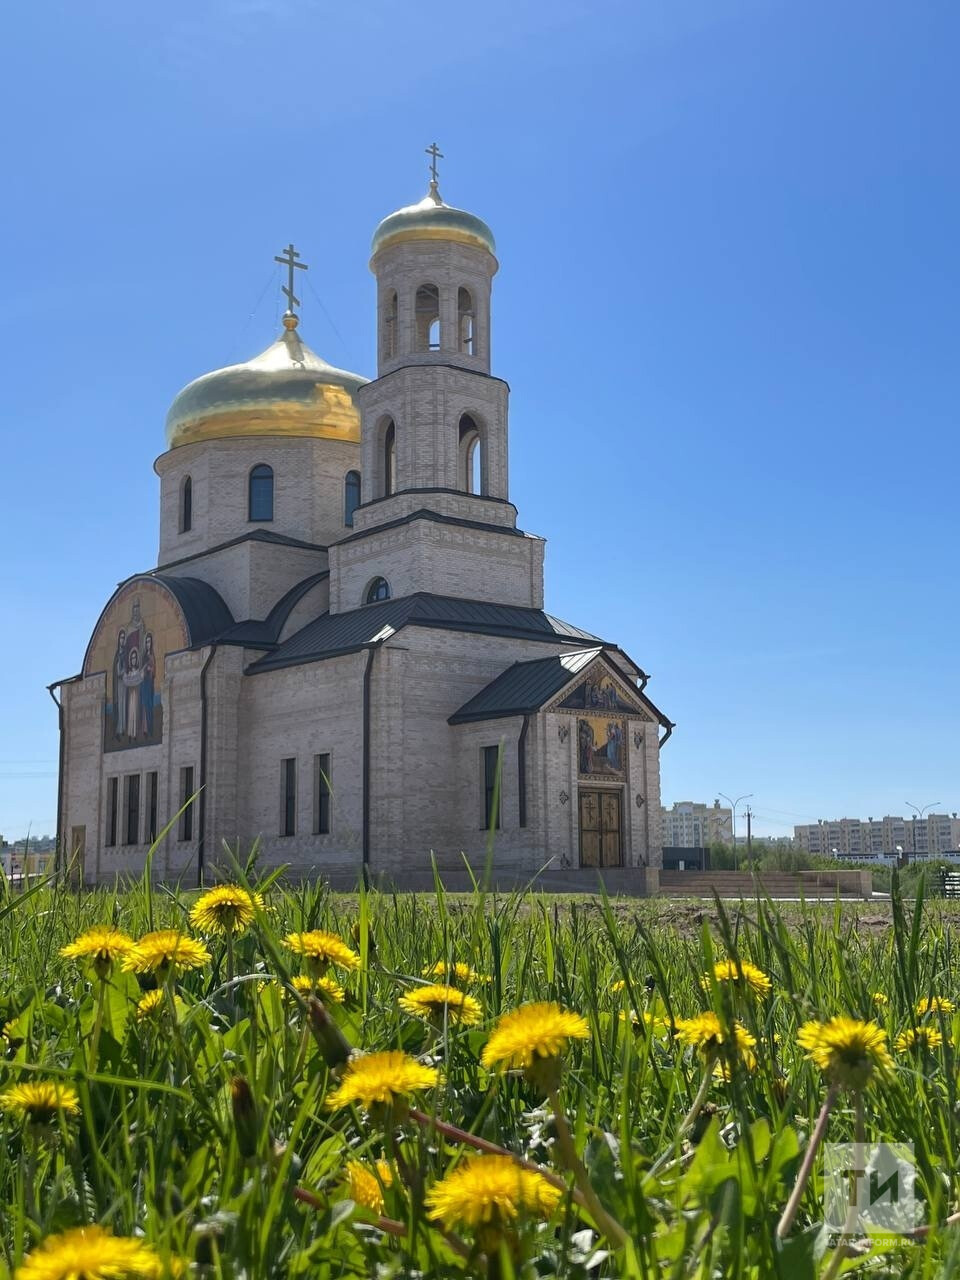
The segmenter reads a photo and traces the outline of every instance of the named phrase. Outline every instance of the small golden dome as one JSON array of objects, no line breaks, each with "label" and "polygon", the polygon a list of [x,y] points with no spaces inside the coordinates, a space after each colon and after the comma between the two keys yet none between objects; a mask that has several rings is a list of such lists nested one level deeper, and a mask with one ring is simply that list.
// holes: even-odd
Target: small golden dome
[{"label": "small golden dome", "polygon": [[484,221],[475,215],[446,204],[440,195],[436,180],[430,182],[428,194],[418,203],[400,209],[383,219],[374,232],[371,251],[374,256],[387,245],[405,240],[446,240],[467,244],[487,250],[492,256],[496,254],[496,246],[492,231]]},{"label": "small golden dome", "polygon": [[368,379],[330,365],[304,344],[297,331],[298,317],[289,311],[283,318],[284,332],[269,348],[251,360],[207,373],[187,385],[175,398],[166,419],[166,435],[169,448],[205,440],[249,436],[299,436],[360,442],[360,416],[354,394]]}]

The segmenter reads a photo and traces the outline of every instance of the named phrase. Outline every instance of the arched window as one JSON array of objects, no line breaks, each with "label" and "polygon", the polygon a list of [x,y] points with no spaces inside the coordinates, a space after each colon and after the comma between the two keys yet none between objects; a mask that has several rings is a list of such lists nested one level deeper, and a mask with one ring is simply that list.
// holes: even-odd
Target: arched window
[{"label": "arched window", "polygon": [[462,414],[459,424],[459,483],[464,492],[481,495],[484,486],[483,475],[484,462],[481,435],[478,425],[470,414]]},{"label": "arched window", "polygon": [[354,522],[354,513],[361,501],[361,477],[359,471],[351,470],[346,475],[344,483],[344,522],[346,527],[352,527]]},{"label": "arched window", "polygon": [[389,585],[383,577],[375,577],[369,585],[365,593],[364,602],[366,604],[388,600],[391,596]]},{"label": "arched window", "polygon": [[384,432],[383,461],[384,489],[384,496],[388,496],[394,493],[396,488],[396,430],[395,425],[391,419]]},{"label": "arched window", "polygon": [[462,354],[476,355],[475,342],[475,320],[473,298],[471,293],[466,287],[460,287],[458,291],[458,331],[459,349]]},{"label": "arched window", "polygon": [[382,359],[388,360],[396,356],[397,352],[398,308],[398,296],[396,290],[390,290],[386,296],[383,314],[382,345]]},{"label": "arched window", "polygon": [[439,298],[439,288],[432,284],[424,284],[417,289],[415,300],[415,315],[417,342],[417,348],[421,351],[440,351]]},{"label": "arched window", "polygon": [[179,528],[180,534],[190,531],[192,527],[192,480],[190,476],[186,476],[181,484],[180,499]]},{"label": "arched window", "polygon": [[265,464],[259,464],[251,470],[249,475],[248,498],[248,520],[253,521],[272,521],[274,514],[274,474],[272,468]]}]

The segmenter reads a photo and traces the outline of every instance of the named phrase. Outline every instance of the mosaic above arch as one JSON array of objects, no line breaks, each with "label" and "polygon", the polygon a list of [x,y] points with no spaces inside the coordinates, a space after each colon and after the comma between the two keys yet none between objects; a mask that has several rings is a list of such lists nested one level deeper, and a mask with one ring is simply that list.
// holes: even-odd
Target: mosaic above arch
[{"label": "mosaic above arch", "polygon": [[164,711],[162,691],[167,653],[188,647],[189,635],[181,610],[165,588],[148,580],[137,580],[122,588],[109,604],[100,619],[89,646],[84,665],[84,676],[104,672],[107,679],[104,703],[103,752],[112,752],[159,744],[163,738]]}]

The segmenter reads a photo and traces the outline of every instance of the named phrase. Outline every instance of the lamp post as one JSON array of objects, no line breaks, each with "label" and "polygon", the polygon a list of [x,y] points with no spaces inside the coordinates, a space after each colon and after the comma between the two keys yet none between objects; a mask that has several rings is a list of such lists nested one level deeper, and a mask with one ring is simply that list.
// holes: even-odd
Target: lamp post
[{"label": "lamp post", "polygon": [[740,796],[735,800],[731,800],[731,798],[724,793],[717,792],[718,796],[726,801],[730,804],[732,811],[732,834],[734,857],[734,868],[738,870],[738,864],[736,840],[736,815],[737,805],[742,801],[753,797],[753,792]]},{"label": "lamp post", "polygon": [[[942,802],[935,802],[926,805],[920,808],[908,801],[904,801],[906,805],[915,811],[917,817],[914,821],[915,824],[917,820],[922,822],[923,816],[928,810],[934,808]],[[916,845],[916,826],[914,825],[914,836],[913,841],[915,854],[917,852]],[[928,855],[930,851],[928,847],[927,851]]]}]

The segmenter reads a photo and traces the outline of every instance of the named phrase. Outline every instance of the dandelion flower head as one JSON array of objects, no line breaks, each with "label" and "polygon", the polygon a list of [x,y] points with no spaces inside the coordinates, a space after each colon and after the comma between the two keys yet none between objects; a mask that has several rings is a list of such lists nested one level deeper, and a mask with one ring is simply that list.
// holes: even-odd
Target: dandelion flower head
[{"label": "dandelion flower head", "polygon": [[753,1050],[756,1044],[756,1038],[736,1020],[729,1026],[724,1025],[713,1010],[703,1012],[691,1018],[677,1020],[674,1034],[680,1042],[693,1048],[707,1058],[734,1057],[740,1059],[751,1071],[756,1066],[756,1060]]},{"label": "dandelion flower head", "polygon": [[148,1278],[155,1280],[163,1273],[160,1257],[142,1240],[114,1236],[100,1226],[92,1225],[71,1229],[61,1234],[49,1237],[28,1255],[15,1274],[15,1280],[124,1280],[135,1278]]},{"label": "dandelion flower head", "polygon": [[123,965],[125,970],[141,973],[151,972],[161,977],[179,974],[192,969],[201,968],[212,958],[203,944],[175,929],[169,929],[147,933],[136,942],[125,958]]},{"label": "dandelion flower head", "polygon": [[383,1188],[392,1186],[392,1174],[389,1163],[384,1160],[376,1161],[375,1172],[372,1167],[359,1161],[350,1161],[346,1162],[345,1170],[348,1186],[349,1197],[358,1205],[380,1215],[384,1209]]},{"label": "dandelion flower head", "polygon": [[832,1082],[846,1085],[853,1088],[861,1088],[876,1075],[884,1075],[892,1069],[893,1063],[886,1045],[886,1031],[872,1022],[865,1022],[837,1015],[825,1022],[809,1021],[797,1031],[797,1041],[806,1052],[807,1058],[815,1063]]},{"label": "dandelion flower head", "polygon": [[458,982],[464,984],[486,984],[492,981],[489,976],[478,972],[465,963],[440,960],[433,965],[425,967],[422,971],[422,976],[440,978],[448,982]]},{"label": "dandelion flower head", "polygon": [[563,1052],[571,1039],[590,1039],[590,1031],[587,1022],[580,1014],[565,1009],[556,1003],[544,1002],[524,1005],[500,1017],[481,1054],[482,1065],[488,1069],[498,1066],[505,1069],[527,1069],[533,1065],[536,1059],[556,1058]]},{"label": "dandelion flower head", "polygon": [[522,1215],[543,1219],[550,1218],[563,1193],[537,1172],[522,1168],[507,1155],[479,1155],[465,1159],[427,1192],[425,1199],[430,1219],[441,1222],[445,1228],[467,1227],[475,1229],[509,1227]]},{"label": "dandelion flower head", "polygon": [[66,958],[91,962],[98,976],[106,977],[116,960],[124,958],[134,946],[133,940],[126,934],[110,926],[95,926],[81,934],[72,942],[61,948],[60,955]]},{"label": "dandelion flower head", "polygon": [[334,979],[328,976],[321,976],[313,977],[306,975],[295,975],[289,980],[295,991],[305,999],[314,995],[326,1004],[343,1004],[346,994],[344,988]]},{"label": "dandelion flower head", "polygon": [[943,1043],[944,1037],[937,1027],[930,1025],[923,1025],[918,1027],[905,1029],[896,1039],[894,1046],[898,1052],[908,1052],[915,1049],[930,1051],[936,1051]]},{"label": "dandelion flower head", "polygon": [[261,894],[253,893],[238,885],[217,885],[198,898],[190,912],[190,924],[203,933],[232,936],[243,932],[254,922],[257,910],[263,910],[264,904]]},{"label": "dandelion flower head", "polygon": [[[772,983],[769,977],[759,968],[748,961],[742,960],[738,962],[732,959],[724,959],[714,965],[712,973],[712,982],[719,984],[728,984],[732,987],[762,996],[769,995],[772,989]],[[704,975],[702,983],[705,989],[709,988],[711,981],[711,975]]]},{"label": "dandelion flower head", "polygon": [[399,1005],[406,1012],[420,1018],[440,1023],[446,1018],[452,1024],[474,1026],[482,1020],[482,1007],[475,998],[454,987],[442,984],[434,984],[413,989],[399,999]]},{"label": "dandelion flower head", "polygon": [[360,957],[338,935],[322,930],[289,933],[283,941],[288,948],[305,959],[313,972],[322,973],[331,964],[350,970],[358,969],[360,965]]},{"label": "dandelion flower head", "polygon": [[916,1007],[916,1014],[921,1017],[933,1014],[949,1014],[954,1012],[955,1006],[948,998],[933,996],[919,1001]]},{"label": "dandelion flower head", "polygon": [[379,1105],[388,1107],[416,1092],[436,1085],[440,1078],[436,1068],[425,1066],[401,1051],[383,1051],[355,1056],[348,1063],[338,1088],[325,1101],[329,1109],[341,1108],[354,1103],[368,1110]]},{"label": "dandelion flower head", "polygon": [[73,1116],[80,1112],[78,1095],[71,1086],[59,1082],[43,1081],[33,1081],[9,1086],[0,1095],[0,1109],[36,1124],[49,1123],[56,1115]]}]

